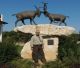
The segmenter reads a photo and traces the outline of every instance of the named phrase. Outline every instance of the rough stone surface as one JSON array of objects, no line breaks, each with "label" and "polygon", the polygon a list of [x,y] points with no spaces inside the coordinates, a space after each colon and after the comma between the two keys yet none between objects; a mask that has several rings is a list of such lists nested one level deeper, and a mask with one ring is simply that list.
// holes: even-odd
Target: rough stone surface
[{"label": "rough stone surface", "polygon": [[[58,50],[58,38],[49,38],[54,40],[54,44],[52,45],[47,45],[47,39],[44,39],[43,41],[44,45],[44,49],[45,57],[47,61],[51,61],[56,59],[58,54],[57,52]],[[21,52],[21,57],[25,58],[26,59],[32,59],[32,53],[30,45],[30,42],[29,42],[25,44]]]},{"label": "rough stone surface", "polygon": [[17,27],[13,30],[17,32],[18,31],[20,31],[26,33],[30,33],[35,34],[36,29],[37,27],[40,31],[41,35],[69,35],[73,33],[75,33],[76,29],[75,31],[75,28],[67,26],[60,26],[48,24],[42,24],[38,25],[37,26],[35,25],[26,25],[19,27]]},{"label": "rough stone surface", "polygon": [[[16,27],[14,30],[15,32],[20,31],[24,33],[30,33],[35,34],[36,29],[39,29],[42,36],[43,34],[43,36],[50,35],[48,36],[55,35],[60,35],[58,36],[63,35],[69,35],[76,32],[75,29],[75,28],[67,26],[59,26],[48,24],[42,24],[38,25],[37,26],[35,25],[25,25],[20,27]],[[56,59],[58,54],[57,50],[58,52],[58,47],[59,41],[58,37],[47,37],[49,38],[44,38],[43,40],[44,46],[44,50],[45,56],[47,61],[51,61]],[[32,53],[30,45],[30,41],[26,43],[23,48],[21,52],[21,57],[25,59],[32,59]],[[51,39],[55,42],[54,43],[53,45],[48,45],[47,42],[50,38]]]}]

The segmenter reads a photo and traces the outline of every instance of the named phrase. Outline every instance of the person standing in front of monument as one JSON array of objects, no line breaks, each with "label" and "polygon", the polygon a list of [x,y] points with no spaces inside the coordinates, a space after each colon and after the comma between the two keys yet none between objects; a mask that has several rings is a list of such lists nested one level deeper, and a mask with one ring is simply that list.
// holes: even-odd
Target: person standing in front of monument
[{"label": "person standing in front of monument", "polygon": [[40,31],[38,30],[37,29],[35,34],[37,35],[32,36],[30,43],[32,51],[32,58],[34,62],[35,66],[39,66],[39,64],[38,60],[40,59],[42,63],[46,63],[46,61],[43,50],[44,46],[43,43],[43,39],[41,35],[40,37]]}]

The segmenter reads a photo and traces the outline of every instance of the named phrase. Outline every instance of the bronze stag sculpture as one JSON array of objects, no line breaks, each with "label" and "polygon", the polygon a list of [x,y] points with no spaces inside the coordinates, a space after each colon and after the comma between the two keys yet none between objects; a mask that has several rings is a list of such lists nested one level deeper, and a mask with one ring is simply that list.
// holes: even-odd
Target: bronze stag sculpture
[{"label": "bronze stag sculpture", "polygon": [[68,17],[70,16],[66,16],[59,14],[53,14],[48,12],[46,6],[47,8],[47,3],[43,3],[44,5],[42,13],[47,17],[49,18],[50,22],[51,25],[53,21],[55,23],[61,22],[59,24],[60,26],[63,22],[65,25],[66,26],[67,25],[65,21],[67,17]]},{"label": "bronze stag sculpture", "polygon": [[13,16],[16,15],[17,21],[15,22],[15,26],[16,26],[18,21],[22,21],[22,22],[25,26],[24,20],[26,19],[30,19],[30,23],[32,26],[32,20],[34,24],[37,25],[34,20],[34,19],[37,15],[39,18],[41,14],[40,7],[35,6],[36,10],[37,11],[26,11],[15,14],[13,14]]},{"label": "bronze stag sculpture", "polygon": [[[34,23],[36,26],[37,25],[34,20],[36,16],[40,17],[41,14],[42,13],[44,14],[44,16],[48,17],[50,21],[50,24],[52,24],[53,21],[54,23],[59,23],[60,26],[63,23],[65,24],[65,26],[67,25],[65,21],[66,21],[66,18],[68,18],[69,16],[66,16],[61,14],[53,14],[48,12],[48,10],[47,10],[47,5],[48,3],[45,2],[42,2],[43,5],[43,7],[41,7],[41,8],[43,8],[43,11],[40,10],[40,7],[35,6],[36,10],[35,11],[24,11],[24,12],[16,13],[16,14],[13,14],[13,16],[15,15],[17,19],[15,23],[15,26],[17,26],[17,24],[19,21],[22,21],[22,22],[25,25],[24,21],[25,19],[30,19],[30,24],[32,25]],[[32,23],[32,22],[34,22]]]}]

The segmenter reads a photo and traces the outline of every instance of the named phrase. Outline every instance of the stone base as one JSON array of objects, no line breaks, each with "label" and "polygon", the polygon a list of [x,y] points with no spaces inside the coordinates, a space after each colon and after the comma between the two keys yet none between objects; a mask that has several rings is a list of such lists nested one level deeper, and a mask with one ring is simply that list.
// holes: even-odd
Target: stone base
[{"label": "stone base", "polygon": [[[58,52],[58,45],[59,41],[58,38],[48,38],[51,39],[55,42],[54,43],[53,45],[48,45],[47,42],[48,39],[43,39],[44,46],[44,50],[43,48],[45,55],[45,57],[47,61],[52,61],[56,59],[58,54],[57,50]],[[30,42],[27,42],[24,46],[21,52],[21,57],[25,59],[32,59],[32,53],[30,45]]]},{"label": "stone base", "polygon": [[[18,27],[17,27],[13,30],[16,32],[20,31],[24,33],[30,33],[35,34],[36,29],[39,29],[40,30],[40,34],[45,37],[45,36],[49,36],[43,39],[44,47],[44,51],[46,60],[49,61],[55,60],[57,58],[58,52],[57,53],[58,49],[59,39],[58,37],[52,37],[56,35],[58,36],[65,35],[66,35],[66,36],[76,32],[75,28],[67,26],[60,26],[49,24],[42,24],[38,25],[26,25]],[[30,41],[26,43],[23,48],[21,52],[21,57],[25,59],[32,59],[32,53],[30,45]],[[52,45],[48,45],[48,40],[51,39],[52,39],[54,43]]]}]

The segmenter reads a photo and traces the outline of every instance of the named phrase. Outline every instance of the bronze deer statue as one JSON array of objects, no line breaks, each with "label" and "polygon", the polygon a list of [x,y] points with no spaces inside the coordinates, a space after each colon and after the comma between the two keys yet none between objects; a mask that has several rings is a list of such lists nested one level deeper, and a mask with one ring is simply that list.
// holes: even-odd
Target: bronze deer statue
[{"label": "bronze deer statue", "polygon": [[26,19],[30,19],[30,23],[32,26],[32,20],[34,24],[37,25],[34,20],[34,19],[36,16],[40,17],[41,13],[40,8],[36,6],[35,5],[36,11],[26,11],[15,14],[13,14],[13,16],[16,15],[17,21],[15,22],[15,26],[16,26],[18,21],[22,21],[22,22],[25,26],[24,20]]},{"label": "bronze deer statue", "polygon": [[46,6],[47,8],[47,3],[43,3],[44,5],[42,13],[47,17],[49,18],[50,22],[51,25],[53,21],[55,23],[61,22],[59,24],[60,26],[63,22],[65,25],[66,26],[67,25],[65,21],[67,17],[68,17],[70,16],[65,16],[61,14],[53,14],[48,12]]}]

